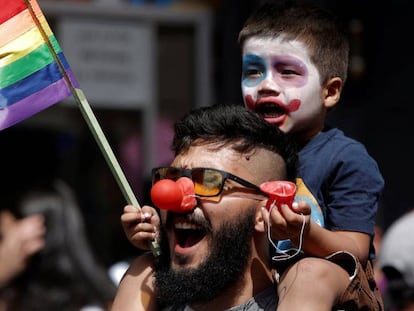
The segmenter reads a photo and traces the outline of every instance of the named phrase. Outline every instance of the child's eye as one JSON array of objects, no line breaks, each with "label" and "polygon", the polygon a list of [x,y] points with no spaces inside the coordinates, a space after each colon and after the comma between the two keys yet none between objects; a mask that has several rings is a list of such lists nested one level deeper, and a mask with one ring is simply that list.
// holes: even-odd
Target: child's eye
[{"label": "child's eye", "polygon": [[263,74],[263,72],[255,68],[250,68],[243,71],[243,77],[253,79],[261,77]]},{"label": "child's eye", "polygon": [[242,70],[242,78],[245,79],[257,79],[262,77],[266,75],[266,68],[264,60],[260,57],[256,55],[248,54],[243,57]]},{"label": "child's eye", "polygon": [[297,66],[290,64],[280,62],[274,65],[274,69],[282,76],[286,77],[286,78],[298,76],[302,76],[304,72],[303,71],[299,66]]},{"label": "child's eye", "polygon": [[300,74],[295,71],[296,70],[289,69],[285,69],[281,71],[281,74],[284,75],[298,75]]}]

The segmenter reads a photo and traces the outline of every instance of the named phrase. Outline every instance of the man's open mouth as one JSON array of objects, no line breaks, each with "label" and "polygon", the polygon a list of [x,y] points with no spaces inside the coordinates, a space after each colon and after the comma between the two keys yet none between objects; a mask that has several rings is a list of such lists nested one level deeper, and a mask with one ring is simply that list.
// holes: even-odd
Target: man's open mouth
[{"label": "man's open mouth", "polygon": [[190,247],[196,244],[202,240],[206,236],[207,232],[205,228],[196,225],[191,223],[185,222],[179,222],[174,225],[174,233],[176,238],[176,242],[180,247],[185,248]]}]

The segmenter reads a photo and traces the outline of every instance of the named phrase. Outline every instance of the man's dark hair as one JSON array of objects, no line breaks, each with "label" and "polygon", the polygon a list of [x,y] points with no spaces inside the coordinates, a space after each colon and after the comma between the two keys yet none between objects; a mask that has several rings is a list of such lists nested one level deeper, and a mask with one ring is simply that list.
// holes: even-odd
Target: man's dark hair
[{"label": "man's dark hair", "polygon": [[176,123],[174,128],[175,134],[172,146],[175,155],[185,152],[190,147],[198,144],[213,143],[217,143],[219,148],[225,146],[229,146],[238,153],[246,153],[258,147],[271,151],[280,155],[286,163],[287,179],[294,180],[295,176],[297,159],[297,152],[296,145],[277,127],[265,121],[262,117],[255,113],[240,105],[215,105],[206,107],[195,109],[188,114],[181,120]]}]

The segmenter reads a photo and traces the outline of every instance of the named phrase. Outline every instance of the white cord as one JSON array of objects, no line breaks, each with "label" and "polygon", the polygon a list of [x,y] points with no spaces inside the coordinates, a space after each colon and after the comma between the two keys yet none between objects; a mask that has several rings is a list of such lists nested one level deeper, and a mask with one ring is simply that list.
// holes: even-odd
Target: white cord
[{"label": "white cord", "polygon": [[[271,226],[270,219],[266,220],[268,221],[268,239],[270,243],[271,243],[275,250],[278,255],[273,256],[271,260],[278,261],[287,260],[292,258],[299,254],[301,252],[303,241],[303,236],[306,223],[306,221],[305,216],[301,213],[303,220],[299,238],[299,243],[298,248],[290,248],[286,250],[282,250],[278,248],[276,244],[273,241],[271,237]],[[272,209],[276,206],[274,201],[270,206],[269,213],[269,219],[271,214]],[[295,250],[295,253],[291,255],[288,254],[288,252],[294,250]]]}]

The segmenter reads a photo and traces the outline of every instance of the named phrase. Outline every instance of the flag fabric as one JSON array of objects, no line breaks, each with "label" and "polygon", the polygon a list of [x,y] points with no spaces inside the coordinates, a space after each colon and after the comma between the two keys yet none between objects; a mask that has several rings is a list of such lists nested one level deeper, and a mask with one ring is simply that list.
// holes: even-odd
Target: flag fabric
[{"label": "flag fabric", "polygon": [[47,22],[36,0],[0,0],[0,130],[7,128],[55,104],[71,95],[71,87],[78,87],[78,84],[61,48]]}]

